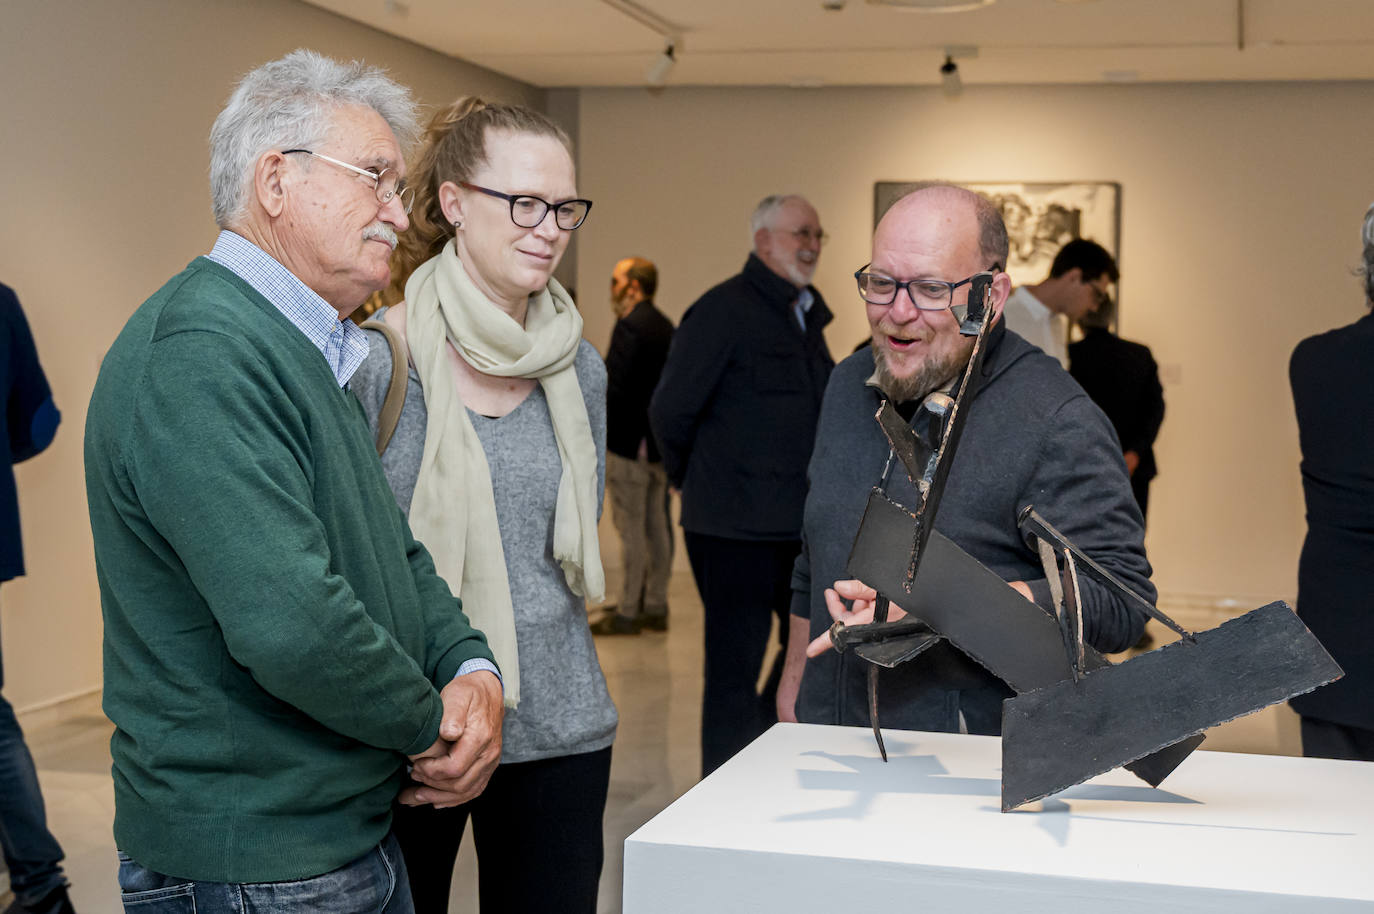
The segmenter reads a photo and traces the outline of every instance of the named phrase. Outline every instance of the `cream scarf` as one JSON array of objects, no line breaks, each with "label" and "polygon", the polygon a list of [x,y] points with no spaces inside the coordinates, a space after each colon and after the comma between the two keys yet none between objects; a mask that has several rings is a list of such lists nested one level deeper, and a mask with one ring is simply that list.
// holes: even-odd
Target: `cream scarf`
[{"label": "cream scarf", "polygon": [[551,278],[546,289],[530,297],[523,329],[474,285],[450,240],[438,255],[421,264],[406,283],[407,340],[422,385],[427,413],[426,439],[409,518],[414,535],[432,553],[437,571],[459,597],[473,625],[485,633],[502,675],[507,707],[515,707],[519,700],[519,666],[514,614],[489,470],[483,448],[455,386],[445,349],[450,342],[469,365],[487,375],[539,380],[547,399],[562,467],[555,514],[553,552],[573,593],[594,600],[604,599],[604,579],[597,536],[597,451],[574,366],[582,332],[582,318],[561,285]]}]

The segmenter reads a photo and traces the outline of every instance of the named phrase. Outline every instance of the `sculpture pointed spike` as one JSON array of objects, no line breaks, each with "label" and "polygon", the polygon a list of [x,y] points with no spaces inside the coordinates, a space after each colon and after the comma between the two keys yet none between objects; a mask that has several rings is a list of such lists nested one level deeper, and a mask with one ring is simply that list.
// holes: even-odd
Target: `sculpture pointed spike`
[{"label": "sculpture pointed spike", "polygon": [[888,759],[878,717],[877,692],[879,667],[870,663],[867,673],[868,698],[870,718],[874,734],[882,759],[886,763]]}]

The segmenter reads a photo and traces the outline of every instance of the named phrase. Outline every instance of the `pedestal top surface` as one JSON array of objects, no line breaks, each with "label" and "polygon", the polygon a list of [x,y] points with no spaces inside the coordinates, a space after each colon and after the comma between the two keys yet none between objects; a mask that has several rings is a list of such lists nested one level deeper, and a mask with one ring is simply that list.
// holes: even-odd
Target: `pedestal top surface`
[{"label": "pedestal top surface", "polygon": [[883,763],[869,729],[780,723],[627,839],[627,848],[635,842],[826,858],[852,858],[944,869],[959,869],[1374,901],[1374,763],[1196,751],[1156,789],[1121,769],[1010,813],[1000,812],[1000,740],[995,737],[884,730],[890,762]]}]

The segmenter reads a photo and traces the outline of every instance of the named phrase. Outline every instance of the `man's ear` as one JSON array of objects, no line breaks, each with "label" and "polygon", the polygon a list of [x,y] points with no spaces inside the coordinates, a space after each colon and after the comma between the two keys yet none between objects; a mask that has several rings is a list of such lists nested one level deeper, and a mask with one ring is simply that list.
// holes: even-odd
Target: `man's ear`
[{"label": "man's ear", "polygon": [[269,218],[279,218],[285,207],[285,198],[289,180],[286,175],[287,158],[283,153],[274,150],[263,154],[258,160],[254,172],[254,194],[259,204]]},{"label": "man's ear", "polygon": [[994,316],[994,322],[1000,318],[1007,300],[1012,290],[1012,282],[1010,276],[1005,272],[999,272],[994,278],[991,288],[992,308]]},{"label": "man's ear", "polygon": [[763,249],[768,240],[770,232],[769,228],[760,228],[755,232],[753,237],[754,243],[754,251],[762,253]]}]

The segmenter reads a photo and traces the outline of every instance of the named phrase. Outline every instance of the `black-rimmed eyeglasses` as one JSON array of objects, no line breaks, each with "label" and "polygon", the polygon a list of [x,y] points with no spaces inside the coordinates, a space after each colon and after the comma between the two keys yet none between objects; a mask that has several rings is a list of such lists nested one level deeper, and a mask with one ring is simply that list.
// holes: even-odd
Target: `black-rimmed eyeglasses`
[{"label": "black-rimmed eyeglasses", "polygon": [[952,282],[933,279],[921,279],[901,281],[883,274],[868,271],[870,265],[866,265],[854,273],[860,294],[865,302],[876,305],[889,305],[894,303],[900,290],[905,287],[911,300],[917,309],[924,311],[952,310],[954,291],[958,288],[970,283],[977,277],[986,273],[996,273],[1002,268],[995,264],[990,270],[977,273],[958,281]]},{"label": "black-rimmed eyeglasses", "polygon": [[552,203],[531,195],[512,195],[466,182],[458,182],[462,187],[482,193],[492,197],[505,200],[509,203],[511,220],[516,226],[524,228],[534,228],[541,224],[549,211],[554,210],[556,227],[568,231],[575,230],[584,222],[592,206],[592,201],[584,199],[573,199]]},{"label": "black-rimmed eyeglasses", "polygon": [[390,168],[385,168],[379,171],[362,168],[311,150],[301,148],[284,150],[281,154],[291,154],[302,153],[322,160],[370,179],[374,182],[375,194],[379,204],[388,205],[394,198],[398,198],[406,215],[411,212],[414,200],[414,189],[405,185],[396,171]]}]

